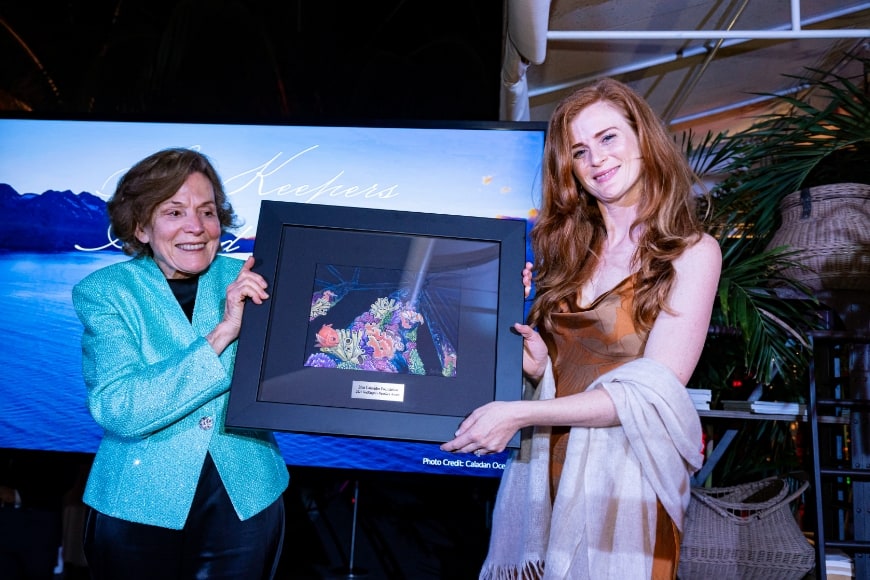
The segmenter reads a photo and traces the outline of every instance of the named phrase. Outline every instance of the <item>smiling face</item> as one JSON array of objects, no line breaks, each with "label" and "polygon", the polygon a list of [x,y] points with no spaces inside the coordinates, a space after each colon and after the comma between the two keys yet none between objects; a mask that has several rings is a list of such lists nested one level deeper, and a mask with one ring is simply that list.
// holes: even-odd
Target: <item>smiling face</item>
[{"label": "smiling face", "polygon": [[188,176],[179,190],[172,197],[156,206],[148,224],[137,226],[135,235],[139,241],[150,246],[155,260],[167,279],[189,278],[206,270],[214,259],[220,246],[221,226],[216,209],[214,191],[211,183],[202,173],[196,172]]},{"label": "smiling face", "polygon": [[640,178],[643,166],[637,134],[620,111],[608,102],[598,101],[584,108],[569,124],[571,138],[574,173],[586,191],[601,203],[625,206],[637,204],[640,194]]}]

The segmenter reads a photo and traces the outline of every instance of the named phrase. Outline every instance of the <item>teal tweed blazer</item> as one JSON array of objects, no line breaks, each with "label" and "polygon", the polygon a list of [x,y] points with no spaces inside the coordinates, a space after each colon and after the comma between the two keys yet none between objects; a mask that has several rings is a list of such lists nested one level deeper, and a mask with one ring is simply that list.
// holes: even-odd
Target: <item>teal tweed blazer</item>
[{"label": "teal tweed blazer", "polygon": [[75,286],[72,292],[73,304],[84,329],[82,340],[83,372],[90,414],[104,431],[84,493],[84,502],[101,512],[125,520],[180,530],[187,518],[206,453],[210,453],[237,513],[242,520],[252,517],[278,499],[289,483],[288,471],[272,433],[252,430],[226,430],[224,423],[237,344],[233,342],[219,357],[204,338],[223,317],[226,288],[241,270],[242,260],[219,255],[199,281],[192,323],[186,317],[156,262],[150,257],[134,258],[94,271]]}]

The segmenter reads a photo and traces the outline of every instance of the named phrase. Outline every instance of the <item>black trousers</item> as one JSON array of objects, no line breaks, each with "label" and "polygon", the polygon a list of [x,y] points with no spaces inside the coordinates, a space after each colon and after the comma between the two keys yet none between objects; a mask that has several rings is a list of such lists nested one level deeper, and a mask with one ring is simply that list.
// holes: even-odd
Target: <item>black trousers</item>
[{"label": "black trousers", "polygon": [[277,569],[284,538],[284,504],[280,497],[270,507],[248,520],[241,521],[236,514],[211,458],[207,457],[187,521],[182,530],[175,530],[126,521],[89,509],[84,532],[84,550],[93,580],[186,580],[199,579],[218,580],[271,580]]}]

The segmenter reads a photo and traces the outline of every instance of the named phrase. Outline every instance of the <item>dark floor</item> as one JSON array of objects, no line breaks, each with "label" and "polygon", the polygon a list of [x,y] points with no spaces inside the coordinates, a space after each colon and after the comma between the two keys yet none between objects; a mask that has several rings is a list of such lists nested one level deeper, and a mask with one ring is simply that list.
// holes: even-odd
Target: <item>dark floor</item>
[{"label": "dark floor", "polygon": [[484,557],[489,536],[489,518],[498,483],[496,479],[410,474],[372,473],[345,473],[326,470],[291,470],[292,481],[286,497],[288,519],[287,536],[278,578],[339,578],[394,579],[453,579],[476,578]]},{"label": "dark floor", "polygon": [[[291,484],[285,495],[287,522],[284,548],[276,580],[338,580],[342,579],[383,580],[477,579],[488,541],[490,516],[498,484],[498,479],[376,472],[349,472],[311,468],[291,469]],[[89,580],[86,568],[67,565],[54,580]],[[803,580],[813,580],[816,576],[811,573]]]},{"label": "dark floor", "polygon": [[[358,579],[379,580],[476,579],[485,554],[489,536],[489,519],[498,483],[498,479],[377,472],[350,472],[311,468],[291,469],[291,483],[285,495],[287,522],[284,548],[276,580]],[[56,580],[87,580],[87,569],[67,565],[63,573],[56,576]]]}]

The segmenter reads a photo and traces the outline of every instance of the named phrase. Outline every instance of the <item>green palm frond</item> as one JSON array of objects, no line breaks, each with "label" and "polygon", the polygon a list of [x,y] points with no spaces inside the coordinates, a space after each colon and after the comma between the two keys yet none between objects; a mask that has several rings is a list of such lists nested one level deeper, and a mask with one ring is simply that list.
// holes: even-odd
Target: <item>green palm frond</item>
[{"label": "green palm frond", "polygon": [[693,133],[689,131],[681,136],[681,146],[688,160],[696,175],[702,176],[714,173],[727,166],[733,153],[726,145],[729,137],[727,132],[714,133],[710,130],[696,144]]},{"label": "green palm frond", "polygon": [[[786,106],[786,111],[762,116],[747,129],[733,134],[709,133],[696,142],[692,133],[683,136],[683,149],[697,176],[725,176],[712,188],[708,207],[701,207],[707,215],[708,231],[719,240],[723,253],[723,265],[712,323],[717,328],[731,329],[739,334],[742,362],[702,355],[702,363],[715,364],[733,369],[740,363],[760,382],[767,383],[777,376],[787,380],[799,378],[808,365],[807,332],[819,327],[817,304],[806,287],[784,273],[789,269],[804,269],[788,248],[768,248],[771,237],[780,224],[780,203],[785,196],[804,187],[821,184],[809,182],[829,156],[852,152],[870,144],[870,97],[847,78],[810,69],[807,77],[798,79],[807,89],[804,96],[814,93],[823,104],[819,107],[799,98],[770,95]],[[727,374],[699,368],[695,373],[705,377],[727,378]],[[722,348],[723,340],[709,338],[707,348]],[[734,354],[731,340],[728,344],[729,355]],[[870,61],[854,56],[868,67]]]},{"label": "green palm frond", "polygon": [[811,88],[823,93],[824,107],[820,108],[802,100],[786,96],[776,97],[789,106],[788,112],[765,115],[745,130],[728,137],[725,145],[732,157],[730,169],[734,177],[725,187],[717,191],[714,220],[733,221],[737,216],[746,224],[750,224],[755,238],[762,242],[767,240],[779,224],[779,203],[783,197],[802,188],[811,172],[830,155],[870,143],[870,98],[847,78],[834,75],[833,81],[821,80],[811,81]]},{"label": "green palm frond", "polygon": [[[745,345],[744,363],[761,383],[768,383],[776,376],[787,377],[792,375],[795,368],[803,368],[807,363],[807,330],[818,327],[815,301],[809,297],[810,293],[802,284],[783,275],[785,269],[803,267],[790,259],[793,253],[780,248],[762,251],[748,257],[725,247],[723,253],[723,268],[718,290],[719,311],[716,322],[722,326],[739,329]],[[783,299],[784,289],[797,296],[808,296],[805,300]]]}]

